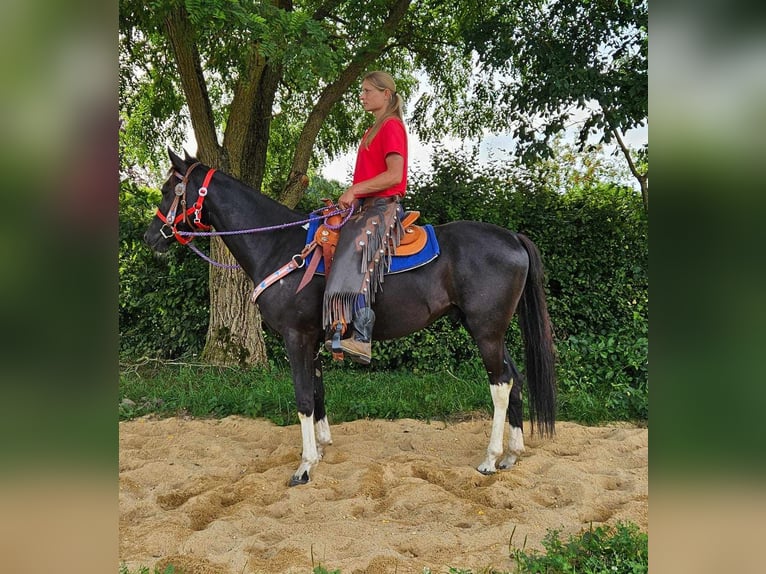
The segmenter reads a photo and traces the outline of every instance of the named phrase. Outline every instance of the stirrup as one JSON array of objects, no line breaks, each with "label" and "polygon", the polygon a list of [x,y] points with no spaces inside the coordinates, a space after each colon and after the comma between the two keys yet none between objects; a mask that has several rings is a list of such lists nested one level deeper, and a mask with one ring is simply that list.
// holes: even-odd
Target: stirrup
[{"label": "stirrup", "polygon": [[336,326],[336,328],[331,340],[331,348],[332,356],[333,360],[337,360],[342,361],[344,358],[344,354],[343,350],[341,346],[341,337],[343,333],[343,324],[339,322]]}]

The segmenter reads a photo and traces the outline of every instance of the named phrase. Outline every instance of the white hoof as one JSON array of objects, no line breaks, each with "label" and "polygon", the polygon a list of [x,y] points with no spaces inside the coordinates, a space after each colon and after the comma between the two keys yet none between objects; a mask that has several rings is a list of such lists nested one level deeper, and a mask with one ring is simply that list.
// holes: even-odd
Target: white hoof
[{"label": "white hoof", "polygon": [[498,466],[499,470],[504,470],[512,468],[515,464],[518,459],[518,455],[511,453],[509,453],[502,459]]},{"label": "white hoof", "polygon": [[316,422],[314,426],[317,443],[322,446],[332,444],[332,438],[329,423],[325,415],[320,421]]}]

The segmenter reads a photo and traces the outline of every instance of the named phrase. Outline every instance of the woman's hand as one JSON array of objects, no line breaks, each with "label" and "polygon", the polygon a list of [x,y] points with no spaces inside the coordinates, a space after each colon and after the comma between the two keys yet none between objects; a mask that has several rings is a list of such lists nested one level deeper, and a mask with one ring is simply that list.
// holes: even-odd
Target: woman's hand
[{"label": "woman's hand", "polygon": [[353,189],[354,185],[345,191],[338,199],[338,204],[341,209],[347,209],[353,204],[356,199]]}]

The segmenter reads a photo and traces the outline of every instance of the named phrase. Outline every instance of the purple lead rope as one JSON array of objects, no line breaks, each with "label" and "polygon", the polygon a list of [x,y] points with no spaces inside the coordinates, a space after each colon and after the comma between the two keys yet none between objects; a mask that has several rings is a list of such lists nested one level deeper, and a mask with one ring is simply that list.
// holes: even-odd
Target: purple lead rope
[{"label": "purple lead rope", "polygon": [[[316,217],[311,217],[326,208],[318,209],[310,213],[308,219],[277,225],[244,230],[228,231],[214,231],[206,232],[178,231],[178,234],[183,236],[202,237],[244,234],[278,230],[296,226],[300,226],[311,222],[316,219],[325,219],[325,225],[331,229],[338,229],[344,225],[355,211],[353,205],[345,210],[339,209],[330,213]],[[208,263],[214,266],[225,269],[237,269],[241,268],[238,264],[231,265],[218,262],[212,259],[190,243],[186,245],[200,257]],[[334,226],[326,222],[328,217],[346,213],[346,214],[339,224]]]},{"label": "purple lead rope", "polygon": [[240,265],[236,264],[231,265],[218,262],[209,257],[191,243],[186,244],[191,250],[208,263],[214,266],[225,269],[239,269],[242,267]]}]

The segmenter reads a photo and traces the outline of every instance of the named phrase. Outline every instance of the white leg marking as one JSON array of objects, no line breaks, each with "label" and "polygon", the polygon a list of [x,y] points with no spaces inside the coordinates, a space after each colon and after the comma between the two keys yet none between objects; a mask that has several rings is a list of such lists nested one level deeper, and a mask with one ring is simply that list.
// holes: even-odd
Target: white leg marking
[{"label": "white leg marking", "polygon": [[514,465],[518,458],[525,451],[522,428],[510,426],[510,432],[508,452],[499,465],[500,468],[510,468]]},{"label": "white leg marking", "polygon": [[[319,454],[317,448],[316,440],[313,422],[313,415],[305,415],[298,413],[301,426],[303,450],[302,451],[302,460],[301,464],[293,475],[293,479],[304,482],[308,480],[312,469],[319,461]],[[305,473],[305,479],[303,478]]]},{"label": "white leg marking", "polygon": [[332,438],[329,423],[326,416],[314,424],[315,435],[318,445],[318,452],[321,459],[323,452],[323,447],[332,443]]},{"label": "white leg marking", "polygon": [[510,383],[503,383],[499,384],[491,384],[490,387],[494,408],[493,420],[490,439],[487,451],[487,456],[484,462],[479,465],[478,470],[484,474],[491,474],[496,472],[496,462],[503,451],[503,440],[506,416],[509,402],[509,398],[511,387]]}]

